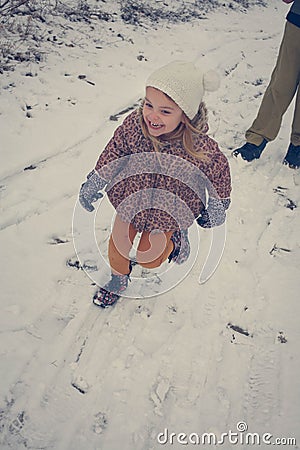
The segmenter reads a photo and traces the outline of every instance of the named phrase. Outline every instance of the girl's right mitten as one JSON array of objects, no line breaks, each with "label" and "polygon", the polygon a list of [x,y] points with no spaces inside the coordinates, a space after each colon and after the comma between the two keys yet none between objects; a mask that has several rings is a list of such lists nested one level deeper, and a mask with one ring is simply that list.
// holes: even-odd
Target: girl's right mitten
[{"label": "girl's right mitten", "polygon": [[106,186],[107,182],[101,178],[97,171],[94,170],[88,174],[86,182],[82,184],[79,194],[79,199],[80,203],[87,211],[91,212],[95,209],[92,203],[103,197],[103,193],[100,191]]}]

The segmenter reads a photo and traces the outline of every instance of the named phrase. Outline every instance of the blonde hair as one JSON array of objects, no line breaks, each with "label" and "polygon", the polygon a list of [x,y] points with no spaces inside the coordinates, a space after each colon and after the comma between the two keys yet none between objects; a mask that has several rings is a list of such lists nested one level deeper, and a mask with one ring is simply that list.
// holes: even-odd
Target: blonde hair
[{"label": "blonde hair", "polygon": [[158,138],[151,136],[144,120],[142,112],[144,101],[143,101],[139,109],[140,113],[141,126],[144,136],[152,141],[155,151],[160,152],[160,148],[164,146],[164,141],[169,141],[181,139],[184,149],[191,155],[202,161],[208,160],[204,152],[195,150],[193,138],[194,135],[204,135],[207,130],[207,109],[204,102],[200,103],[197,114],[195,116],[191,121],[184,112],[182,121],[175,130]]}]

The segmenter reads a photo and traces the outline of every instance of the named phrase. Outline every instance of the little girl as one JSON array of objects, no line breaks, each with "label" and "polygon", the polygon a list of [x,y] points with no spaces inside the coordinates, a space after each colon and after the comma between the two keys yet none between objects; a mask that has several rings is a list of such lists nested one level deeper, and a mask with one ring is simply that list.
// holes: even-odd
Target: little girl
[{"label": "little girl", "polygon": [[[188,258],[190,250],[188,238],[188,229],[195,219],[200,226],[206,228],[222,225],[226,217],[226,211],[230,203],[231,182],[229,164],[224,154],[220,151],[216,142],[207,135],[207,110],[202,100],[205,90],[215,90],[218,86],[218,76],[212,71],[205,73],[192,63],[181,61],[174,61],[153,72],[146,82],[146,94],[141,107],[129,114],[118,128],[100,156],[93,171],[87,176],[87,180],[81,187],[79,197],[81,205],[88,211],[94,211],[92,203],[101,198],[105,187],[110,201],[116,210],[117,214],[109,241],[108,256],[112,272],[110,282],[96,291],[93,302],[97,305],[105,308],[115,303],[127,287],[132,267],[129,254],[137,233],[141,233],[136,254],[136,262],[146,268],[157,268],[166,260],[181,264]],[[172,166],[177,176],[168,175],[168,171]],[[190,171],[187,167],[196,168]]]}]

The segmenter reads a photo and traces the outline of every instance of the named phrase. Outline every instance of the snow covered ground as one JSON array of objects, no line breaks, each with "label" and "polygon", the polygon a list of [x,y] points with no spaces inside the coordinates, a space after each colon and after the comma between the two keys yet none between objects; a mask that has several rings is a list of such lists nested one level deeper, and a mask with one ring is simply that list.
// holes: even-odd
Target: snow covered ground
[{"label": "snow covered ground", "polygon": [[[1,215],[0,223],[1,263],[1,330],[0,449],[149,450],[164,448],[268,448],[267,440],[275,445],[275,438],[294,438],[296,442],[281,441],[285,448],[300,448],[299,317],[300,254],[299,231],[300,173],[280,164],[289,143],[292,108],[287,111],[279,137],[268,146],[260,159],[250,164],[231,156],[231,151],[243,142],[243,134],[254,118],[275,61],[288,7],[278,0],[274,0],[265,8],[257,6],[246,11],[223,9],[209,13],[205,19],[178,25],[164,24],[158,32],[150,26],[135,28],[120,21],[92,27],[83,23],[68,26],[66,21],[56,19],[51,25],[51,36],[56,36],[57,47],[45,47],[46,56],[41,63],[20,63],[15,70],[0,75]],[[77,259],[72,240],[72,218],[79,188],[115,128],[126,115],[121,113],[117,122],[109,118],[135,104],[143,96],[144,80],[152,70],[169,60],[202,58],[220,71],[222,82],[219,91],[209,94],[206,99],[210,114],[210,132],[229,159],[233,178],[232,205],[228,214],[226,247],[220,266],[208,282],[200,286],[198,279],[209,244],[210,232],[201,230],[199,256],[189,275],[172,290],[151,298],[121,299],[114,309],[98,309],[90,303],[95,287],[89,277],[76,266]],[[108,207],[96,223],[105,247],[113,211]],[[218,439],[230,431],[239,433],[222,443],[206,442],[197,444],[197,435],[213,432]]]}]

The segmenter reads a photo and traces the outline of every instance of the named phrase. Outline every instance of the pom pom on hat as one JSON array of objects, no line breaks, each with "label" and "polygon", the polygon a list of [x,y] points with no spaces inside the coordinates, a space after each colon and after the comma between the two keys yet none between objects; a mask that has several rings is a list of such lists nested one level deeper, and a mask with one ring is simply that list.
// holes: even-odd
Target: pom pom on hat
[{"label": "pom pom on hat", "polygon": [[148,78],[146,82],[146,86],[150,86],[160,90],[169,96],[183,111],[189,119],[193,119],[197,112],[204,95],[205,91],[213,91],[218,89],[220,83],[218,74],[212,70],[205,72],[193,63],[192,62],[178,61],[174,61],[154,71]]}]

